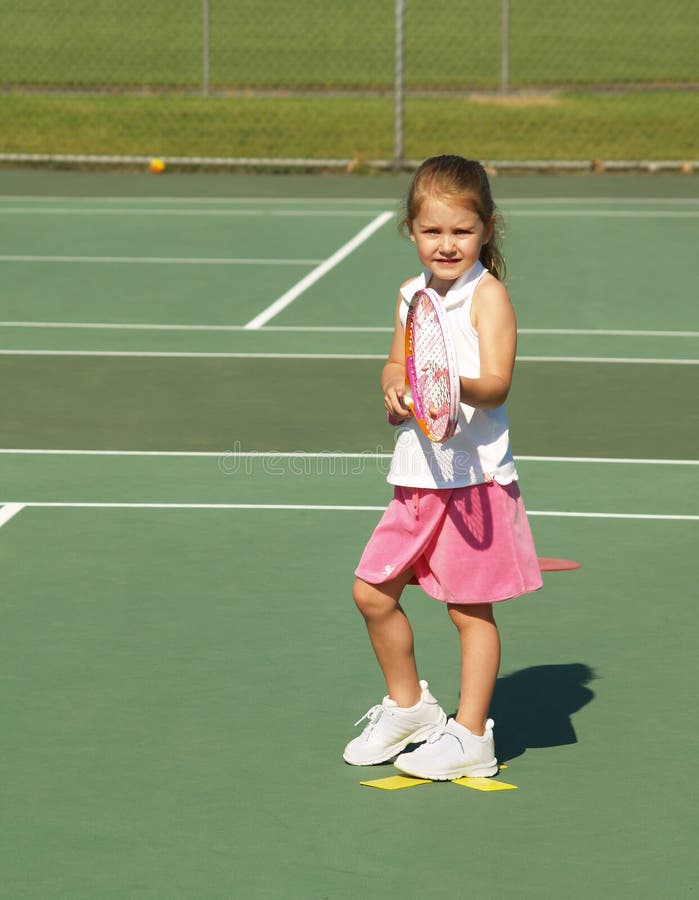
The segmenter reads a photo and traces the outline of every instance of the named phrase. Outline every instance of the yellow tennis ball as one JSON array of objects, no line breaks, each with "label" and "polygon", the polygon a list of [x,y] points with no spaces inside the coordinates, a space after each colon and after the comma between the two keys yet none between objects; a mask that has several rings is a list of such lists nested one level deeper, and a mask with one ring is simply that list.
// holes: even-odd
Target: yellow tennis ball
[{"label": "yellow tennis ball", "polygon": [[166,167],[164,161],[159,158],[155,158],[150,160],[149,167],[149,171],[154,174],[160,174],[164,172]]}]

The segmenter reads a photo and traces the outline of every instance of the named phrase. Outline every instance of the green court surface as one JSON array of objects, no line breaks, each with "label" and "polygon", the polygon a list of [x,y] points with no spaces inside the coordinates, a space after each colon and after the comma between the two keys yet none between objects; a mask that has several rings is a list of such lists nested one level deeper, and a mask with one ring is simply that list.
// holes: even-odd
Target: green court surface
[{"label": "green court surface", "polygon": [[[699,332],[695,272],[699,178],[498,178],[493,183],[505,220],[509,283],[520,325],[519,358],[509,409],[520,480],[540,556],[577,560],[580,570],[545,574],[544,591],[497,606],[504,656],[492,711],[502,780],[518,790],[484,793],[448,782],[382,792],[359,784],[395,774],[392,766],[349,768],[340,756],[357,720],[385,691],[349,590],[356,561],[389,496],[386,474],[394,435],[383,416],[378,377],[387,350],[397,285],[416,270],[413,250],[394,227],[405,176],[367,178],[109,175],[0,170],[0,380],[0,714],[1,720],[0,897],[10,900],[391,900],[402,897],[587,898],[685,898],[696,892],[692,760],[697,748],[695,675]],[[457,706],[458,641],[442,606],[409,587],[405,605],[414,625],[421,673],[449,713]]]}]

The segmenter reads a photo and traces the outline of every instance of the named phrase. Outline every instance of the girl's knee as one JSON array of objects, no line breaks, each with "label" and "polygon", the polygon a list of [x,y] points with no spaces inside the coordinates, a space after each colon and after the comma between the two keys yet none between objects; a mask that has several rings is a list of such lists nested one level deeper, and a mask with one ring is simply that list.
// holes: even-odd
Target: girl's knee
[{"label": "girl's knee", "polygon": [[395,601],[391,598],[387,596],[374,586],[360,579],[356,579],[353,586],[352,593],[355,604],[363,616],[367,619],[376,618],[384,615],[396,606]]},{"label": "girl's knee", "polygon": [[492,608],[492,604],[449,604],[448,607],[449,614],[455,626],[460,630],[465,630],[469,628],[478,627],[484,624],[496,626]]}]

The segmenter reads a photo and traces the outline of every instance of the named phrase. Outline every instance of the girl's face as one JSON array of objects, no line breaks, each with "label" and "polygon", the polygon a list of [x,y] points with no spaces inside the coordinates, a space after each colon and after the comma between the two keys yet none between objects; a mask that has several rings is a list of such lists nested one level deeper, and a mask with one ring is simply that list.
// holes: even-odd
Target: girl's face
[{"label": "girl's face", "polygon": [[429,286],[444,294],[454,282],[468,271],[478,261],[482,246],[491,239],[494,223],[484,224],[475,211],[452,200],[432,195],[424,200],[415,218],[408,223],[410,239],[415,243],[420,262],[433,273]]}]

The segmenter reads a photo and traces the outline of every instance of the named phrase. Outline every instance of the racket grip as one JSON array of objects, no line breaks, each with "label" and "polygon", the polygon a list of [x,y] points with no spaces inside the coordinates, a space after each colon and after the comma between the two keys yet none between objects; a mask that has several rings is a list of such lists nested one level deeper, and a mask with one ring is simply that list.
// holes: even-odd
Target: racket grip
[{"label": "racket grip", "polygon": [[390,425],[395,427],[400,425],[404,420],[398,417],[387,411],[386,414],[387,421]]}]

